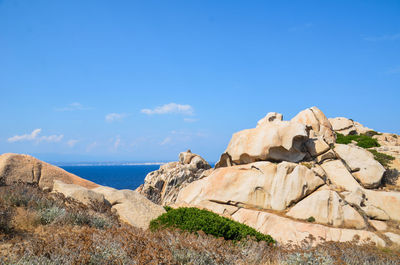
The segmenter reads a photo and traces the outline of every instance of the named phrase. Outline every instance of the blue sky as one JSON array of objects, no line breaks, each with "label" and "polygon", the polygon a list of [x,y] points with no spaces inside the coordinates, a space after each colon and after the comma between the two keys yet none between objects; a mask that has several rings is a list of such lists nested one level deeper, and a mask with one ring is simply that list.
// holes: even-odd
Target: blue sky
[{"label": "blue sky", "polygon": [[214,162],[226,147],[233,132],[255,127],[257,121],[271,111],[283,113],[288,120],[301,110],[316,105],[329,117],[343,116],[351,118],[379,131],[400,133],[400,1],[158,1],[40,1],[0,0],[0,152],[28,153],[49,161],[175,161],[179,152],[189,149]]}]

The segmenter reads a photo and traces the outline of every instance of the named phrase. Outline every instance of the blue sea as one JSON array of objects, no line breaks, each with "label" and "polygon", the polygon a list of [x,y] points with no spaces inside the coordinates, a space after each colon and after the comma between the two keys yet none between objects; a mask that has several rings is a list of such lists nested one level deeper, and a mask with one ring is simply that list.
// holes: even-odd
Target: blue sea
[{"label": "blue sea", "polygon": [[150,172],[159,169],[160,165],[159,164],[143,165],[94,165],[83,164],[79,165],[58,165],[63,169],[78,176],[104,186],[112,187],[118,189],[129,189],[133,190],[140,186],[144,181],[145,176]]}]

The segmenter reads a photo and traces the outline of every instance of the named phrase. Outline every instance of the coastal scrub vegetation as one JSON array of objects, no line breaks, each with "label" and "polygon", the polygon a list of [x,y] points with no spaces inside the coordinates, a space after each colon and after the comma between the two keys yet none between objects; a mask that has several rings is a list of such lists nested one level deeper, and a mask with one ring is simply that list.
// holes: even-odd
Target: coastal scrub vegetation
[{"label": "coastal scrub vegetation", "polygon": [[182,207],[183,208],[171,209],[169,208],[166,213],[163,214],[150,222],[150,229],[153,231],[160,229],[171,228],[176,228],[190,232],[195,232],[202,231],[206,234],[212,235],[216,237],[222,237],[226,240],[232,240],[239,241],[248,237],[250,237],[258,241],[264,241],[271,244],[275,242],[271,236],[263,234],[248,226],[216,214],[207,210],[198,209],[193,207],[188,208]]},{"label": "coastal scrub vegetation", "polygon": [[372,136],[380,134],[374,131],[370,131],[365,134],[357,135],[348,135],[346,136],[342,134],[338,133],[336,133],[337,139],[336,138],[336,143],[343,144],[349,144],[353,141],[357,142],[357,146],[361,147],[366,149],[374,155],[374,159],[384,166],[386,168],[388,168],[391,161],[395,159],[394,157],[377,151],[377,150],[370,148],[376,147],[380,147],[380,145],[376,139],[372,138]]},{"label": "coastal scrub vegetation", "polygon": [[107,204],[86,206],[63,195],[40,190],[36,185],[16,184],[9,186],[0,186],[0,264],[129,264],[227,264],[263,264],[267,265],[278,264],[378,264],[399,264],[400,250],[393,248],[377,248],[371,244],[357,245],[353,242],[344,243],[326,242],[316,246],[312,245],[313,237],[299,246],[281,246],[261,240],[258,242],[247,237],[240,241],[226,240],[222,237],[208,235],[201,231],[194,233],[173,228],[159,229],[153,231],[136,228],[119,221],[111,210],[111,206]]},{"label": "coastal scrub vegetation", "polygon": [[369,134],[370,135],[365,134],[357,135],[348,135],[346,136],[342,134],[338,133],[336,133],[337,136],[336,143],[343,144],[348,144],[354,141],[357,143],[357,146],[361,147],[366,149],[374,147],[380,147],[380,145],[376,139],[372,138],[373,135]]}]

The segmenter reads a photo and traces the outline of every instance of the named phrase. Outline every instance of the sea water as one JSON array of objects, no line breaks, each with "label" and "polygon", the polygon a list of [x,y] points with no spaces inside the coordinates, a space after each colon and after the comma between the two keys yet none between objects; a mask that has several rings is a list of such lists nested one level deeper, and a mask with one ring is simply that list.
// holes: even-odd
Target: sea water
[{"label": "sea water", "polygon": [[158,170],[160,166],[159,164],[143,165],[88,165],[83,164],[81,165],[65,165],[60,167],[67,171],[85,179],[92,181],[100,185],[112,187],[118,189],[129,189],[133,190],[140,186],[144,181],[145,176],[152,171]]}]

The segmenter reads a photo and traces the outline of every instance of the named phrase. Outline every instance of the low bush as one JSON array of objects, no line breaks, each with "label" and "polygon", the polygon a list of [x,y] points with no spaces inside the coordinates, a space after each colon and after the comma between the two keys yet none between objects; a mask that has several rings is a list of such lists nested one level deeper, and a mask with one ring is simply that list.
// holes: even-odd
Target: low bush
[{"label": "low bush", "polygon": [[368,149],[368,151],[369,151],[374,155],[374,159],[378,161],[380,163],[386,168],[388,167],[392,160],[393,161],[395,159],[394,157],[383,153],[381,153],[373,149]]},{"label": "low bush", "polygon": [[380,145],[376,139],[372,138],[372,136],[364,135],[348,135],[346,136],[342,134],[338,133],[336,133],[337,139],[336,138],[336,143],[343,144],[348,144],[352,142],[353,141],[357,142],[357,146],[364,148],[366,148],[379,147]]},{"label": "low bush", "polygon": [[186,208],[170,209],[165,213],[150,222],[150,229],[153,231],[166,228],[178,228],[185,231],[194,232],[203,231],[204,233],[213,235],[216,237],[222,237],[227,240],[232,240],[239,241],[248,237],[248,236],[253,238],[257,241],[264,241],[270,243],[275,243],[274,239],[270,235],[265,235],[248,226],[221,216],[206,210],[202,210],[192,207],[190,208]]}]

